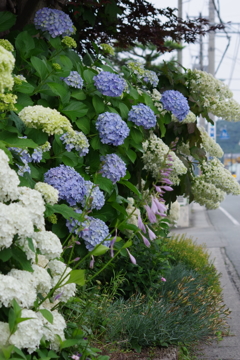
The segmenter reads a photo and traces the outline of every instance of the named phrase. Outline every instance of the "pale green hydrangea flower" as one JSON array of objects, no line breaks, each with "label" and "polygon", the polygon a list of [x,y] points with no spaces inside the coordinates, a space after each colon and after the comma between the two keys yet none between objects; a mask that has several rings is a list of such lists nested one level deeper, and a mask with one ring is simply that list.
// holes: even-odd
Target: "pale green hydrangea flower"
[{"label": "pale green hydrangea flower", "polygon": [[8,40],[4,39],[0,39],[0,46],[1,46],[7,50],[8,51],[12,52],[14,51],[14,47],[13,46]]},{"label": "pale green hydrangea flower", "polygon": [[42,182],[37,182],[35,185],[34,189],[40,192],[42,195],[45,202],[51,204],[49,205],[53,205],[57,203],[58,201],[58,197],[59,193],[57,189],[46,183]]},{"label": "pale green hydrangea flower", "polygon": [[11,52],[7,50],[2,46],[0,46],[0,93],[2,93],[6,90],[12,90],[14,83],[12,73],[14,67],[15,61],[15,59]]},{"label": "pale green hydrangea flower", "polygon": [[61,65],[57,63],[52,63],[52,66],[54,70],[59,71],[61,70]]},{"label": "pale green hydrangea flower", "polygon": [[77,43],[76,42],[72,37],[68,36],[64,36],[62,40],[61,41],[63,44],[70,48],[75,48],[77,47]]},{"label": "pale green hydrangea flower", "polygon": [[103,43],[104,44],[100,44],[101,47],[104,52],[108,54],[113,55],[115,54],[115,50],[114,49],[111,45]]},{"label": "pale green hydrangea flower", "polygon": [[65,132],[71,132],[72,128],[71,124],[67,118],[59,113],[56,109],[46,108],[40,105],[36,105],[34,106],[29,106],[24,108],[19,112],[19,116],[24,123],[27,127],[32,128],[40,129],[50,135],[57,134],[61,134]]},{"label": "pale green hydrangea flower", "polygon": [[0,93],[0,112],[9,111],[16,111],[14,104],[16,104],[17,100],[17,96],[13,94],[9,93],[8,94],[4,94]]},{"label": "pale green hydrangea flower", "polygon": [[202,141],[202,146],[207,153],[211,156],[214,156],[220,158],[222,157],[224,153],[222,149],[219,144],[217,144],[215,140],[208,135],[208,134],[203,127],[199,127],[199,129]]},{"label": "pale green hydrangea flower", "polygon": [[194,196],[194,201],[198,203],[203,206],[206,206],[207,209],[217,209],[220,205],[220,204],[224,199],[226,195],[226,193],[214,185],[214,184],[206,182],[204,176],[199,176],[195,178],[192,188],[192,192]]}]

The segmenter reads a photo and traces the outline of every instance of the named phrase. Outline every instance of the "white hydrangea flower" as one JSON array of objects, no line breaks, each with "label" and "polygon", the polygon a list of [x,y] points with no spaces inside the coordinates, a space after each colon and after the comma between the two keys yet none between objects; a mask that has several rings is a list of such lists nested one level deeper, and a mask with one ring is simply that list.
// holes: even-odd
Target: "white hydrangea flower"
[{"label": "white hydrangea flower", "polygon": [[209,113],[210,112],[218,117],[228,121],[240,121],[240,105],[236,100],[232,99],[226,99],[224,100],[220,100],[210,104],[208,110],[209,108]]},{"label": "white hydrangea flower", "polygon": [[[72,269],[68,267],[62,262],[58,260],[52,260],[48,262],[47,268],[51,270],[50,271],[52,276],[52,288],[55,286],[60,279],[63,273],[64,273],[63,277],[64,279],[66,275],[70,273]],[[70,283],[72,284],[67,284],[63,286],[62,286],[54,292],[52,301],[53,300],[59,296],[59,300],[65,302],[70,298],[75,295],[76,289],[76,284],[74,283]],[[68,280],[68,276],[63,282],[64,283]]]},{"label": "white hydrangea flower", "polygon": [[215,186],[228,194],[239,195],[240,195],[240,185],[227,169],[225,169],[223,164],[216,158],[213,158],[213,159],[207,162],[208,161],[203,161],[201,165],[202,175],[204,181],[208,183],[214,184]]},{"label": "white hydrangea flower", "polygon": [[[144,169],[150,171],[155,178],[158,179],[160,174],[160,170],[164,164],[171,166],[173,170],[171,173],[170,178],[174,185],[178,185],[180,181],[178,176],[186,173],[187,169],[181,160],[177,156],[173,151],[170,151],[169,147],[159,138],[153,133],[151,133],[149,139],[142,143],[143,149],[143,154],[142,156],[144,164]],[[170,163],[167,159],[168,153],[174,160]]]},{"label": "white hydrangea flower", "polygon": [[21,307],[27,308],[32,307],[37,297],[37,294],[35,288],[31,286],[29,282],[23,278],[20,281],[9,275],[4,275],[0,274],[0,306],[4,305],[6,307],[10,307],[13,299],[15,299]]},{"label": "white hydrangea flower", "polygon": [[23,237],[31,236],[34,230],[28,211],[18,203],[11,203],[10,205],[6,205],[0,202],[0,224],[1,228],[0,237],[0,247],[10,247],[12,243],[14,235],[25,236]]},{"label": "white hydrangea flower", "polygon": [[199,127],[199,129],[202,141],[202,145],[205,151],[211,156],[212,156],[220,158],[222,157],[224,153],[222,149],[219,144],[217,144],[215,140],[208,135],[208,134],[203,127]]},{"label": "white hydrangea flower", "polygon": [[34,271],[33,272],[23,271],[25,270],[11,269],[11,271],[7,275],[11,276],[20,281],[24,278],[24,281],[28,282],[30,286],[34,287],[37,291],[39,293],[48,293],[50,290],[52,286],[52,282],[51,277],[47,271],[47,270],[33,263],[32,267]]},{"label": "white hydrangea flower", "polygon": [[195,178],[194,183],[192,187],[192,192],[194,196],[194,201],[207,208],[210,209],[217,209],[220,205],[220,203],[224,200],[226,193],[218,188],[213,184],[211,183],[207,183],[204,178],[204,176],[199,176]]},{"label": "white hydrangea flower", "polygon": [[3,93],[6,89],[10,90],[13,88],[14,82],[13,78],[12,73],[15,63],[15,59],[11,52],[7,50],[2,46],[0,46],[0,92]]},{"label": "white hydrangea flower", "polygon": [[[196,122],[197,119],[195,114],[191,111],[189,111],[187,115],[180,123],[183,124],[192,123]],[[172,121],[179,123],[179,121],[172,113]]]},{"label": "white hydrangea flower", "polygon": [[46,256],[38,254],[37,257],[37,259],[36,264],[41,267],[44,268],[46,267],[49,261],[46,257]]},{"label": "white hydrangea flower", "polygon": [[6,345],[7,345],[8,340],[10,335],[9,325],[8,323],[0,322],[0,335],[1,333],[0,340],[0,347],[2,347]]},{"label": "white hydrangea flower", "polygon": [[33,239],[34,239],[36,243],[38,248],[41,252],[48,259],[52,259],[56,258],[60,256],[63,250],[62,245],[59,239],[55,234],[50,231],[42,230],[43,231],[35,232],[33,235]]},{"label": "white hydrangea flower", "polygon": [[31,189],[27,187],[19,187],[19,191],[20,193],[19,198],[19,202],[22,206],[26,207],[34,225],[40,230],[44,229],[45,220],[44,219],[44,215],[45,207],[43,199],[41,195],[37,190]]},{"label": "white hydrangea flower", "polygon": [[71,124],[67,118],[59,113],[57,110],[49,108],[44,107],[40,105],[36,105],[34,106],[30,106],[26,107],[20,111],[18,115],[28,128],[33,128],[40,129],[45,132],[49,135],[58,134],[62,134],[66,132],[71,132],[72,128]]},{"label": "white hydrangea flower", "polygon": [[38,313],[38,315],[41,320],[45,326],[44,331],[44,336],[47,341],[50,341],[50,348],[58,352],[60,344],[57,336],[56,335],[60,336],[61,340],[64,341],[65,339],[64,330],[66,327],[66,323],[62,315],[57,312],[59,311],[56,310],[52,311],[53,319],[53,324],[49,323],[42,315],[41,313]]},{"label": "white hydrangea flower", "polygon": [[10,168],[8,164],[9,160],[8,156],[7,156],[3,150],[0,150],[0,201],[6,201],[15,200],[17,199],[19,194],[18,187],[18,186],[20,182],[18,177],[15,171]]},{"label": "white hydrangea flower", "polygon": [[136,226],[138,226],[138,217],[141,217],[140,210],[134,206],[134,199],[132,198],[127,198],[128,202],[129,201],[128,205],[126,209],[126,211],[129,216],[128,220],[127,218],[127,223],[132,224]]},{"label": "white hydrangea flower", "polygon": [[48,203],[52,205],[56,204],[58,202],[58,198],[59,194],[58,190],[56,189],[52,186],[46,183],[42,182],[38,182],[37,184],[36,182],[34,189],[38,191],[42,194],[43,198],[44,199],[46,203]]},{"label": "white hydrangea flower", "polygon": [[176,224],[179,219],[180,215],[180,205],[178,201],[176,200],[175,202],[171,203],[170,209],[169,213],[167,217],[173,224]]},{"label": "white hydrangea flower", "polygon": [[14,334],[9,338],[9,343],[14,345],[20,349],[25,348],[31,354],[39,347],[41,339],[46,332],[47,331],[44,327],[42,318],[35,312],[31,310],[23,309],[21,317],[24,318],[32,318],[22,322],[18,324],[18,328]]}]

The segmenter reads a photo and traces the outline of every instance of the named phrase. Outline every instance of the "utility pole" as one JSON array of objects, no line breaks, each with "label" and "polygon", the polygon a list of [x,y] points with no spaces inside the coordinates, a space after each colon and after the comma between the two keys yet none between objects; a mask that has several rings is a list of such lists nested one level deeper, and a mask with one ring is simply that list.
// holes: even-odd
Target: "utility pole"
[{"label": "utility pole", "polygon": [[[208,54],[208,73],[213,74],[211,75],[215,76],[215,32],[213,31],[209,33]],[[215,125],[213,125],[209,123],[208,126],[208,132],[209,136],[216,140],[216,124],[214,115],[210,114],[209,113],[209,117],[213,120],[214,124]],[[210,25],[214,25],[215,21],[215,10],[213,0],[209,0],[209,21]]]},{"label": "utility pole", "polygon": [[[182,11],[182,0],[178,0],[178,18],[181,18],[181,20],[183,16]],[[178,49],[177,52],[177,60],[180,65],[182,65],[182,49]],[[181,46],[181,41],[180,44]]]}]

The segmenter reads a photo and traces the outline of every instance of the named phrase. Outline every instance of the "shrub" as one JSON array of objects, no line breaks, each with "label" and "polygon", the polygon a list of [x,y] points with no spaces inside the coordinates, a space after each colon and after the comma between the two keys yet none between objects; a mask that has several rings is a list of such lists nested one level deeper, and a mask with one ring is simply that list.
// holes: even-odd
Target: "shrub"
[{"label": "shrub", "polygon": [[167,239],[165,239],[167,248],[171,254],[170,261],[173,266],[179,263],[183,263],[188,269],[193,270],[202,275],[208,285],[208,286],[212,286],[217,293],[221,293],[221,289],[220,285],[219,276],[213,264],[207,251],[206,245],[199,245],[191,239],[186,237],[185,235],[176,235],[178,236],[173,236]]}]

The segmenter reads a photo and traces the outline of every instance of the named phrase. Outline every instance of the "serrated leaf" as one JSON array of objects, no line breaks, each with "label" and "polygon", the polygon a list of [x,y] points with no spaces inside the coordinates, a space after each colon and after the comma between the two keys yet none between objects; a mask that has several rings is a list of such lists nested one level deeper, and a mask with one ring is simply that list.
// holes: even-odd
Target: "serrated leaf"
[{"label": "serrated leaf", "polygon": [[9,29],[15,24],[16,20],[16,15],[12,14],[11,12],[5,11],[1,11],[0,14],[0,32],[1,32],[5,31]]},{"label": "serrated leaf", "polygon": [[82,130],[85,135],[89,134],[90,130],[91,123],[88,117],[81,117],[83,118],[79,119],[75,122],[77,126],[80,130]]},{"label": "serrated leaf", "polygon": [[53,314],[49,311],[46,309],[39,309],[39,311],[43,316],[46,320],[52,324],[53,324]]},{"label": "serrated leaf", "polygon": [[114,186],[112,182],[108,179],[104,177],[100,174],[99,175],[98,173],[94,179],[94,183],[98,185],[100,189],[105,191],[109,193],[111,193],[113,189]]},{"label": "serrated leaf", "polygon": [[47,76],[48,72],[49,72],[47,67],[43,60],[38,58],[38,57],[33,56],[30,60],[32,64],[32,65],[36,71],[39,76],[42,80]]},{"label": "serrated leaf", "polygon": [[10,248],[6,248],[0,251],[0,260],[2,260],[4,262],[8,261],[12,256],[12,250]]},{"label": "serrated leaf", "polygon": [[25,131],[26,127],[22,120],[19,117],[19,116],[12,111],[10,111],[9,119],[13,121],[14,122],[16,127],[20,133],[23,133]]},{"label": "serrated leaf", "polygon": [[88,110],[88,109],[85,104],[82,103],[78,101],[72,100],[71,100],[69,104],[63,108],[61,112],[72,120],[74,120],[78,117],[82,117],[87,114]]},{"label": "serrated leaf", "polygon": [[83,286],[85,283],[85,270],[83,269],[79,269],[77,270],[72,270],[69,274],[69,278],[67,282],[63,284],[75,283],[81,286]]},{"label": "serrated leaf", "polygon": [[[73,209],[73,208],[65,204],[56,204],[52,206],[54,213],[58,213],[62,215],[65,219],[68,219],[72,217],[72,218],[79,219],[79,214],[76,213]],[[50,209],[50,204],[49,207]]]},{"label": "serrated leaf", "polygon": [[103,103],[103,99],[96,95],[94,95],[92,99],[93,106],[97,114],[100,114],[104,112],[105,110],[105,104]]}]

